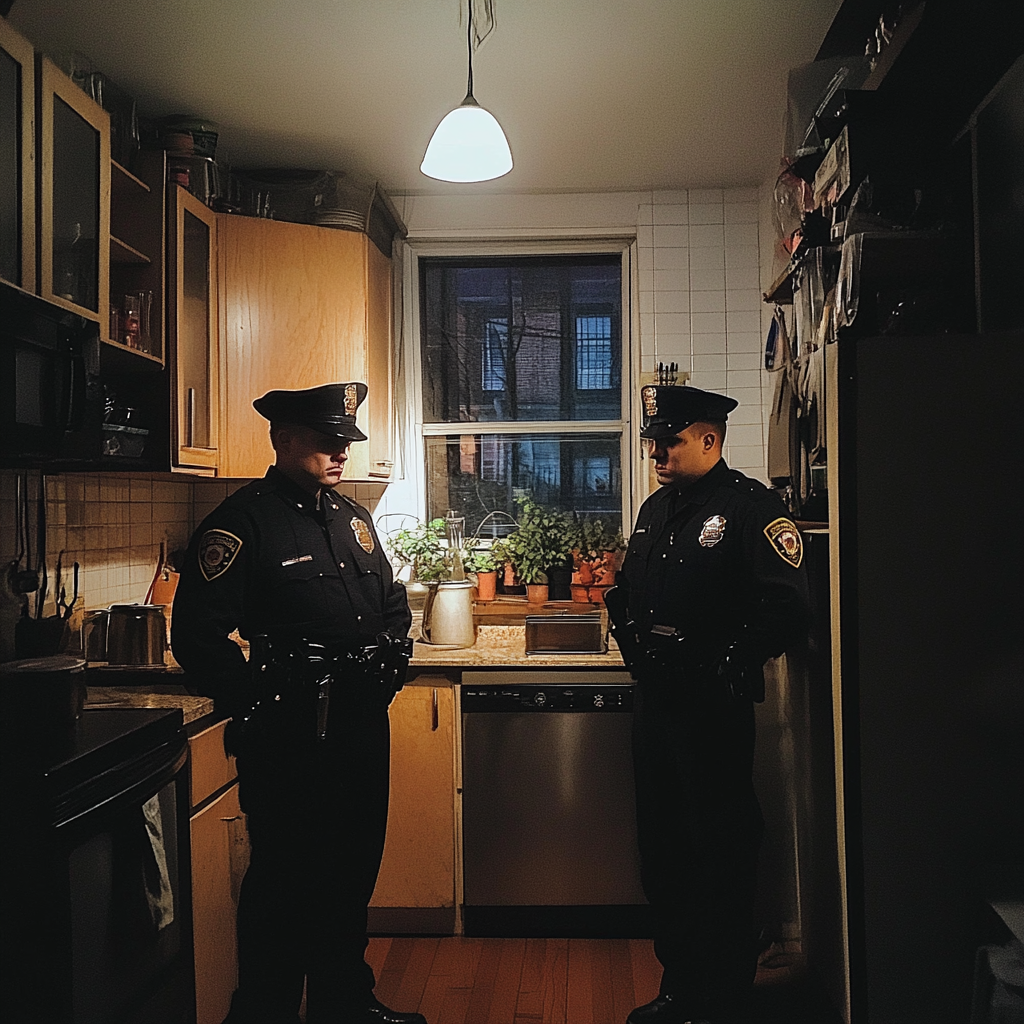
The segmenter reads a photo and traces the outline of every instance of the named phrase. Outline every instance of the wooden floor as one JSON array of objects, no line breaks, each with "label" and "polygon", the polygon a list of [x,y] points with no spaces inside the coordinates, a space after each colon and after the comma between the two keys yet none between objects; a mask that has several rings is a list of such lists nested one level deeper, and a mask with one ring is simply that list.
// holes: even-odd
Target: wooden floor
[{"label": "wooden floor", "polygon": [[384,1004],[407,1013],[418,1009],[431,1024],[622,1024],[632,1008],[656,996],[661,972],[650,941],[626,939],[616,940],[523,938],[483,939],[449,937],[441,938],[371,938],[367,958],[378,978],[375,994]]},{"label": "wooden floor", "polygon": [[[376,996],[389,1007],[406,1012],[419,1010],[430,1024],[623,1024],[631,1009],[656,997],[661,974],[650,940],[630,939],[457,938],[395,938],[371,938],[367,958],[377,976]],[[791,964],[781,971],[759,966],[752,1019],[759,1024],[836,1024],[841,1020],[829,1002],[804,973],[790,970]]]}]

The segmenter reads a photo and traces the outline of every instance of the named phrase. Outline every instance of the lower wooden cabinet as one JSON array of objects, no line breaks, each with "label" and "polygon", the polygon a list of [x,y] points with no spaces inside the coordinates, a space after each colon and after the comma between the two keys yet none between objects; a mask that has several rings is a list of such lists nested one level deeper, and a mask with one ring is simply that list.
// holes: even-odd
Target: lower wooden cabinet
[{"label": "lower wooden cabinet", "polygon": [[[399,693],[391,705],[391,787],[387,837],[380,874],[371,904],[371,930],[414,930],[418,923],[427,931],[436,917],[441,925],[447,917],[454,923],[456,857],[455,794],[455,706],[453,685],[446,677],[419,676]],[[406,918],[410,926],[402,927]]]},{"label": "lower wooden cabinet", "polygon": [[240,885],[248,864],[249,848],[244,816],[239,805],[239,787],[235,779],[234,760],[223,753],[223,721],[191,738],[190,745],[193,812],[190,823],[196,1007],[196,1024],[219,1024],[227,1014],[237,979],[236,911]]}]

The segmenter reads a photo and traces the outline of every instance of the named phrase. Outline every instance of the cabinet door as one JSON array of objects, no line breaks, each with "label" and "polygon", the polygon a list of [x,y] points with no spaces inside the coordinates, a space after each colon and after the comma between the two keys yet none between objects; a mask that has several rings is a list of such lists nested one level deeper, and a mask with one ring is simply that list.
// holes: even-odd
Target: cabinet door
[{"label": "cabinet door", "polygon": [[[266,421],[252,408],[253,400],[273,389],[303,389],[337,381],[368,381],[368,248],[374,248],[365,235],[356,232],[222,214],[219,221],[219,247],[224,315],[222,438],[221,474],[236,477],[260,477],[273,458]],[[368,479],[369,473],[367,444],[356,443],[353,447],[345,479]],[[371,410],[378,407],[372,394],[358,412],[358,423],[365,433],[372,434]],[[376,294],[384,294],[379,273],[375,275]],[[390,275],[385,284],[390,296]]]},{"label": "cabinet door", "polygon": [[366,401],[368,426],[368,456],[367,477],[372,480],[388,481],[392,477],[394,466],[393,442],[394,402],[392,351],[393,296],[392,281],[392,262],[369,239],[365,239],[367,258],[366,270],[367,282],[367,356],[366,379],[368,393]]},{"label": "cabinet door", "polygon": [[0,17],[0,278],[27,291],[35,291],[35,124],[34,53],[32,45],[12,29],[4,19]]},{"label": "cabinet door", "polygon": [[218,265],[216,256],[218,220],[213,212],[184,189],[176,187],[172,196],[169,219],[173,225],[169,314],[169,334],[172,346],[172,453],[175,465],[183,468],[214,469],[218,467],[220,425],[218,282]]},{"label": "cabinet door", "polygon": [[231,996],[237,983],[236,911],[239,888],[248,863],[248,842],[236,784],[191,819],[192,888],[193,892],[193,927],[197,1024],[220,1024],[228,1012]]},{"label": "cabinet door", "polygon": [[455,906],[455,800],[454,693],[450,682],[441,676],[434,687],[429,677],[420,676],[416,682],[403,688],[390,707],[391,735],[391,786],[386,843],[381,868],[371,907],[433,908]]},{"label": "cabinet door", "polygon": [[109,320],[108,305],[110,166],[110,116],[45,57],[38,57],[40,148],[40,294],[46,299],[102,324],[105,330]]},{"label": "cabinet door", "polygon": [[101,335],[108,348],[103,351],[108,360],[117,359],[116,365],[126,370],[159,370],[164,364],[165,207],[165,157],[163,151],[146,150],[139,153],[134,163],[134,173],[115,162],[111,163],[110,236],[110,316],[108,325],[101,325]]}]

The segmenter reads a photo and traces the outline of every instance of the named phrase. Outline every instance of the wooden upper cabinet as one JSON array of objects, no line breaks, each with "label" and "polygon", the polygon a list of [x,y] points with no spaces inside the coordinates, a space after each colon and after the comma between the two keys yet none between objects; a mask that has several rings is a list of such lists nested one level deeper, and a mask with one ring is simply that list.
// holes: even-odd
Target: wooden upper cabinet
[{"label": "wooden upper cabinet", "polygon": [[218,313],[218,216],[183,188],[176,187],[169,201],[168,218],[171,229],[169,271],[168,332],[171,340],[172,402],[172,459],[176,468],[210,472],[220,468],[220,321]]},{"label": "wooden upper cabinet", "polygon": [[82,316],[99,322],[103,334],[107,334],[109,293],[110,155],[110,121],[108,113],[46,58],[39,55],[37,68],[39,88],[40,202],[39,290],[42,297]]},{"label": "wooden upper cabinet", "polygon": [[391,263],[363,233],[221,214],[218,233],[223,317],[221,440],[220,475],[235,477],[261,477],[274,458],[266,422],[252,407],[253,400],[273,389],[303,389],[335,382],[366,381],[370,394],[359,410],[356,420],[371,442],[353,444],[345,479],[388,479],[370,474],[375,468],[390,471],[391,375]]},{"label": "wooden upper cabinet", "polygon": [[34,52],[32,45],[12,28],[6,20],[0,17],[0,125],[4,126],[0,134],[0,278],[29,292],[35,291],[35,198],[36,194]]},{"label": "wooden upper cabinet", "polygon": [[386,481],[391,479],[394,467],[393,443],[394,403],[392,352],[393,299],[392,280],[392,262],[371,241],[364,239],[367,252],[367,356],[366,381],[369,389],[365,404],[367,408],[368,442],[366,446],[353,446],[353,456],[357,447],[366,447],[368,462],[365,475],[371,480]]}]

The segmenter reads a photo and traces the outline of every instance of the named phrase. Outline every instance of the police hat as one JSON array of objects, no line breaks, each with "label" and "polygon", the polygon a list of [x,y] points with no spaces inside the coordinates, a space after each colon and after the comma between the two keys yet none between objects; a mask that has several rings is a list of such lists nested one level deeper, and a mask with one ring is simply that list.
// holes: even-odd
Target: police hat
[{"label": "police hat", "polygon": [[672,386],[646,385],[640,390],[643,406],[643,424],[640,437],[654,440],[676,435],[695,422],[725,422],[729,413],[737,407],[738,402],[730,397],[687,386]]},{"label": "police hat", "polygon": [[305,390],[274,390],[255,400],[253,406],[259,414],[274,423],[286,423],[306,426],[325,434],[353,441],[365,441],[368,437],[356,426],[356,411],[367,395],[367,385],[361,382],[329,384]]}]

